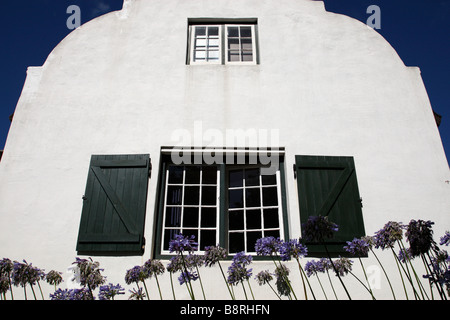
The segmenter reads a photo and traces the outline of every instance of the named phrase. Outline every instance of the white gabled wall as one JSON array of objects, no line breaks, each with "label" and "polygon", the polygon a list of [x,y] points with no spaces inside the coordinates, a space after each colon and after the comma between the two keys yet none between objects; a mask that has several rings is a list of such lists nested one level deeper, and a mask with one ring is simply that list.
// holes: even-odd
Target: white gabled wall
[{"label": "white gabled wall", "polygon": [[[110,282],[122,282],[126,270],[149,259],[152,249],[157,181],[161,146],[170,146],[180,142],[170,139],[176,130],[187,129],[194,137],[195,123],[201,123],[203,130],[214,129],[225,134],[227,130],[278,130],[280,146],[286,149],[286,175],[290,232],[292,237],[300,236],[297,190],[292,170],[295,154],[354,156],[361,195],[366,232],[371,235],[391,219],[407,223],[411,218],[435,221],[435,237],[441,236],[449,224],[450,191],[448,166],[427,95],[418,68],[406,67],[391,46],[375,31],[354,19],[324,11],[323,2],[286,0],[282,1],[256,0],[237,1],[127,0],[122,11],[102,16],[76,29],[54,49],[43,66],[30,68],[8,137],[0,168],[0,252],[5,257],[17,260],[25,259],[42,268],[64,271],[73,261],[90,156],[94,154],[151,153],[153,172],[149,186],[146,226],[147,247],[143,257],[96,258],[104,268]],[[260,64],[255,66],[186,66],[187,19],[200,17],[237,18],[257,18]],[[226,297],[227,292],[215,292],[211,281],[206,287],[214,298]],[[390,290],[384,286],[379,293],[389,298]],[[204,270],[212,277],[221,276],[214,270]],[[262,269],[272,266],[258,262]],[[227,147],[226,142],[216,147]]]}]

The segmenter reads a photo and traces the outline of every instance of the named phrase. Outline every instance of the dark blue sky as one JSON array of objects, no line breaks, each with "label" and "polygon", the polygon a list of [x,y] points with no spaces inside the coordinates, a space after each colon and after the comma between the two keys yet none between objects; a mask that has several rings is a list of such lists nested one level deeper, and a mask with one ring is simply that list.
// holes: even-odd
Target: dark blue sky
[{"label": "dark blue sky", "polygon": [[[378,5],[381,10],[381,29],[377,30],[394,48],[407,66],[418,66],[421,70],[423,79],[434,111],[442,116],[442,121],[439,129],[448,160],[450,156],[450,14],[450,0],[324,0],[326,9],[331,12],[342,13],[365,23],[370,14],[365,13],[369,5]],[[71,31],[66,27],[66,22],[70,15],[65,12],[70,5],[78,5],[81,10],[82,24],[107,12],[122,9],[123,0],[16,0],[2,2],[0,13],[0,33],[1,37],[0,58],[1,63],[0,90],[0,150],[4,147],[10,124],[9,117],[14,111],[24,83],[28,66],[41,66],[54,47]]]}]

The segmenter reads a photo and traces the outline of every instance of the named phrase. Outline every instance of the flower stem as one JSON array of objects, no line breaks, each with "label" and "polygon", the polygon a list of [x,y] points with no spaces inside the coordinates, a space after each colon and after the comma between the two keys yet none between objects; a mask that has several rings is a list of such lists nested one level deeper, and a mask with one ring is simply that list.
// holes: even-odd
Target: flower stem
[{"label": "flower stem", "polygon": [[298,258],[297,256],[296,259],[296,260],[298,264],[301,276],[301,278],[304,288],[305,296],[306,300],[308,299],[307,296],[306,289],[304,281],[305,278],[306,280],[306,281],[310,290],[312,295],[313,295],[314,300],[316,300],[316,298],[313,291],[308,278],[305,273],[303,268],[302,267]]},{"label": "flower stem", "polygon": [[322,242],[323,244],[328,257],[330,261],[334,271],[335,271],[336,275],[341,283],[350,301],[351,300],[352,300],[345,285],[340,276],[339,273],[336,268],[332,260],[329,252],[325,242],[323,240]]},{"label": "flower stem", "polygon": [[359,259],[365,278],[367,283],[367,287],[366,287],[371,295],[373,300],[376,300],[373,294],[373,292],[371,288],[370,289],[370,285],[364,266],[362,260],[359,256],[358,259]]},{"label": "flower stem", "polygon": [[220,261],[218,261],[218,264],[222,274],[224,280],[226,284],[228,290],[233,301],[234,299],[235,301],[235,298],[231,291],[230,286],[227,281],[225,276],[224,272],[220,263]]},{"label": "flower stem", "polygon": [[339,300],[335,291],[331,278],[329,274],[328,268],[327,270],[326,270],[329,281],[333,292],[336,299],[337,300]]},{"label": "flower stem", "polygon": [[170,274],[171,287],[174,300],[176,300],[175,292],[174,289],[173,280],[173,276],[172,272],[168,273]]},{"label": "flower stem", "polygon": [[200,284],[202,292],[204,299],[205,301],[206,299],[206,298],[202,282],[200,275],[200,273],[198,268],[196,265],[196,268]]},{"label": "flower stem", "polygon": [[157,285],[161,300],[163,300],[162,294],[161,291],[159,282],[156,274],[155,273],[155,277]]},{"label": "flower stem", "polygon": [[396,297],[394,292],[393,289],[392,285],[385,269],[381,263],[379,259],[375,253],[372,249],[371,247],[370,249],[371,251],[374,255],[382,269],[384,273],[390,287],[394,300],[396,300]]}]

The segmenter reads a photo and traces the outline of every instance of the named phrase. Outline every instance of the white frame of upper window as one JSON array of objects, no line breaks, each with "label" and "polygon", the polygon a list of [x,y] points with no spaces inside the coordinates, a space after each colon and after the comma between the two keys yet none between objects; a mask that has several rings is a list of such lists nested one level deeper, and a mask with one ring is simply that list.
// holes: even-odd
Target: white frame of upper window
[{"label": "white frame of upper window", "polygon": [[[188,60],[190,65],[212,65],[216,64],[235,65],[257,65],[256,38],[255,24],[193,24],[189,26],[189,58]],[[229,61],[228,56],[230,43],[228,35],[228,27],[238,27],[239,33],[238,37],[232,37],[238,41],[238,49],[232,50],[239,53],[240,61]],[[209,34],[209,28],[218,28],[218,39],[215,35],[211,38],[214,40],[218,40],[218,59],[210,60],[208,62],[209,42],[210,39]],[[247,45],[247,49],[243,50],[241,33],[241,27],[250,27],[251,35],[250,39],[251,41],[251,50]],[[196,32],[197,28],[206,28],[206,34],[199,39],[205,41],[203,46],[198,46],[197,43]],[[245,51],[252,53],[252,59],[249,61],[242,61],[242,53]],[[205,51],[205,59],[196,60],[196,52]],[[204,50],[197,50],[198,47],[204,47]]]}]

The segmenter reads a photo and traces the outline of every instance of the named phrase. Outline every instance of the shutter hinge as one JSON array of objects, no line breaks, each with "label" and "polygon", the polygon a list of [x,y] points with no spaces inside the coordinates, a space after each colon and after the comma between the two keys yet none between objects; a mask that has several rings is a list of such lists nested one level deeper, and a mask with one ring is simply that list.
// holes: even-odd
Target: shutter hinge
[{"label": "shutter hinge", "polygon": [[151,175],[152,168],[152,164],[149,159],[149,167],[148,176],[150,179]]},{"label": "shutter hinge", "polygon": [[297,173],[296,166],[294,163],[293,165],[294,179],[298,178],[297,177]]},{"label": "shutter hinge", "polygon": [[362,209],[363,207],[363,200],[361,196],[359,200],[361,207]]}]

